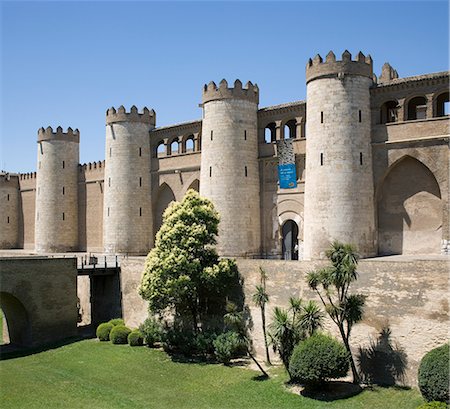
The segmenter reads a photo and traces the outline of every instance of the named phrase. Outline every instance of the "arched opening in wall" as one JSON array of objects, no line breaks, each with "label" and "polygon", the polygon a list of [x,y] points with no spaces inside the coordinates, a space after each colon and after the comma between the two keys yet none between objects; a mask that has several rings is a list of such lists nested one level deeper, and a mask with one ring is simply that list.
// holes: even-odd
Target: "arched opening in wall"
[{"label": "arched opening in wall", "polygon": [[398,120],[398,102],[394,100],[393,100],[385,102],[381,107],[380,110],[380,122],[381,124],[397,122]]},{"label": "arched opening in wall", "polygon": [[24,306],[16,297],[9,293],[5,292],[0,292],[0,308],[2,312],[2,344],[10,343],[13,346],[27,346],[31,344],[31,326],[27,312]]},{"label": "arched opening in wall", "polygon": [[158,192],[155,213],[155,231],[154,229],[155,234],[158,232],[162,224],[163,214],[170,202],[175,201],[175,196],[171,188],[164,182],[160,187]]},{"label": "arched opening in wall", "polygon": [[427,102],[426,98],[422,96],[412,98],[408,103],[407,110],[407,116],[408,120],[425,119],[426,117],[426,106]]},{"label": "arched opening in wall", "polygon": [[7,323],[6,318],[2,310],[0,308],[0,345],[5,345],[10,343],[8,326]]},{"label": "arched opening in wall", "polygon": [[178,148],[179,150],[179,144],[177,140],[175,140],[171,143],[170,148],[170,153],[171,155],[175,155],[179,153]]},{"label": "arched opening in wall", "polygon": [[192,189],[198,192],[199,192],[199,180],[197,179],[195,179],[190,185],[187,190]]},{"label": "arched opening in wall", "polygon": [[284,129],[284,139],[295,139],[296,137],[296,120],[290,120],[285,124]]},{"label": "arched opening in wall", "polygon": [[298,260],[298,252],[299,248],[298,243],[298,237],[299,229],[297,223],[293,220],[289,219],[284,222],[282,226],[282,252],[284,260]]},{"label": "arched opening in wall", "polygon": [[185,151],[188,152],[193,152],[194,150],[194,140],[193,136],[191,136],[187,138],[185,142]]},{"label": "arched opening in wall", "polygon": [[438,117],[450,115],[450,113],[449,92],[443,92],[445,93],[439,95],[436,99],[436,116]]},{"label": "arched opening in wall", "polygon": [[405,254],[435,254],[440,252],[443,217],[442,201],[439,186],[432,172],[423,163],[407,155],[394,165],[385,178],[378,192],[378,251],[380,255]]},{"label": "arched opening in wall", "polygon": [[276,140],[276,124],[274,123],[270,123],[265,127],[264,132],[264,137],[265,143],[269,143],[277,141]]},{"label": "arched opening in wall", "polygon": [[156,156],[159,158],[159,157],[163,157],[166,156],[166,147],[164,142],[162,140],[157,146]]}]

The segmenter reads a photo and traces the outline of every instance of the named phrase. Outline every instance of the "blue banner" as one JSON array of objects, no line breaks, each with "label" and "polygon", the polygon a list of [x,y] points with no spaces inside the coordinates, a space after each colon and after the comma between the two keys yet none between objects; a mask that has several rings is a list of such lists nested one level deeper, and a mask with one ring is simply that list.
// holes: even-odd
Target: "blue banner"
[{"label": "blue banner", "polygon": [[297,183],[296,170],[295,164],[282,164],[278,166],[278,170],[279,184],[280,188],[284,189],[295,188],[297,187]]}]

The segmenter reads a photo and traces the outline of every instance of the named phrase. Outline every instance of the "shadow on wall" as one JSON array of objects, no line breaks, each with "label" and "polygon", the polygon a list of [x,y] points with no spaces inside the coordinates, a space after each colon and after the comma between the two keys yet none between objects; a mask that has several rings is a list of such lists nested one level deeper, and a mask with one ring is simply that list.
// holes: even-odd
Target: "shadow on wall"
[{"label": "shadow on wall", "polygon": [[391,337],[391,329],[387,326],[380,331],[377,339],[371,341],[369,346],[365,348],[359,347],[357,358],[360,374],[362,381],[368,384],[373,384],[383,386],[393,386],[399,383],[404,385],[406,378],[407,361],[407,356],[403,348],[397,344],[392,342]]}]

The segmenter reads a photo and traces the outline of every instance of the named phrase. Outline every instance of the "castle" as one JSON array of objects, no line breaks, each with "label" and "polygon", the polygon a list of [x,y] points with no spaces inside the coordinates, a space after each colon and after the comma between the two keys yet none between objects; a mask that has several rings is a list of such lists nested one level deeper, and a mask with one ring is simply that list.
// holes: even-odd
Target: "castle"
[{"label": "castle", "polygon": [[321,259],[331,239],[354,243],[363,257],[390,254],[437,254],[450,252],[449,216],[449,72],[442,72],[403,78],[386,62],[378,79],[374,74],[372,58],[361,53],[354,58],[346,50],[339,59],[331,52],[323,59],[318,55],[306,64],[307,100],[259,108],[259,88],[250,82],[244,85],[237,79],[231,87],[225,80],[204,86],[202,97],[203,119],[156,128],[156,112],[145,108],[140,112],[134,105],[128,112],[124,107],[107,109],[105,161],[79,165],[79,129],[41,128],[38,132],[37,172],[20,174],[2,172],[0,176],[0,248],[25,248],[41,253],[80,251],[135,254],[146,254],[152,246],[166,207],[173,200],[180,200],[190,187],[213,201],[221,217],[218,242],[219,253],[226,256],[256,258]]}]

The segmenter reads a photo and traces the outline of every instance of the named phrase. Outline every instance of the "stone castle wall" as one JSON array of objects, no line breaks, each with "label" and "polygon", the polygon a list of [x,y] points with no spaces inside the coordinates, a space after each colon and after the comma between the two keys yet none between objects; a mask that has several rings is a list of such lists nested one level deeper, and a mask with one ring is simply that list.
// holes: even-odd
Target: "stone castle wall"
[{"label": "stone castle wall", "polygon": [[9,249],[18,247],[19,243],[19,216],[21,212],[20,206],[19,187],[19,180],[18,175],[0,174],[0,207],[2,210],[0,214],[0,248]]}]

